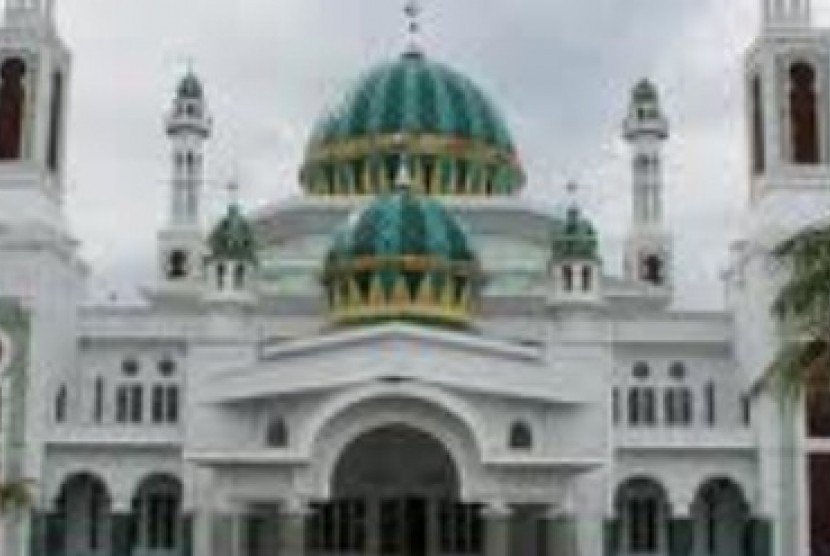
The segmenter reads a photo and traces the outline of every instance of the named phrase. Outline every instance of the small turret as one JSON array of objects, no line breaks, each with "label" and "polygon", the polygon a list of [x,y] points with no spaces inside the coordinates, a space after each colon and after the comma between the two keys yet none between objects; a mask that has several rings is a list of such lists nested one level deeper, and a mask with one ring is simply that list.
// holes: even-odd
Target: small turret
[{"label": "small turret", "polygon": [[243,214],[238,202],[234,200],[229,204],[226,214],[215,226],[208,239],[209,254],[207,260],[208,286],[211,296],[215,298],[242,301],[252,299],[258,262],[256,243],[253,227]]},{"label": "small turret", "polygon": [[[597,303],[601,298],[601,259],[599,253],[599,243],[595,226],[585,217],[577,202],[572,202],[565,212],[564,218],[557,223],[552,231],[551,274],[553,289],[553,302],[558,303]],[[573,191],[575,186],[568,186]]]}]

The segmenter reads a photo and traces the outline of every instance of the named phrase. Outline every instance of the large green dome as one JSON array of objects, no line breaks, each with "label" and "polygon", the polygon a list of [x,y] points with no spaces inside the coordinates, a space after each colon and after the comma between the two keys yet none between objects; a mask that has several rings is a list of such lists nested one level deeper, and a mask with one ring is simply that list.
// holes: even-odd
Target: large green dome
[{"label": "large green dome", "polygon": [[378,66],[368,72],[334,109],[325,115],[314,128],[301,173],[301,182],[308,193],[319,195],[358,195],[384,193],[391,190],[400,154],[404,151],[411,156],[415,191],[436,195],[505,195],[513,193],[524,184],[524,174],[507,127],[497,109],[474,83],[463,75],[417,52],[408,52],[395,60]]},{"label": "large green dome", "polygon": [[331,310],[336,322],[348,323],[393,319],[439,322],[456,325],[466,324],[477,306],[482,282],[482,273],[480,263],[461,226],[437,201],[412,193],[407,189],[380,196],[361,212],[351,218],[336,237],[326,259],[323,280],[328,293]]}]

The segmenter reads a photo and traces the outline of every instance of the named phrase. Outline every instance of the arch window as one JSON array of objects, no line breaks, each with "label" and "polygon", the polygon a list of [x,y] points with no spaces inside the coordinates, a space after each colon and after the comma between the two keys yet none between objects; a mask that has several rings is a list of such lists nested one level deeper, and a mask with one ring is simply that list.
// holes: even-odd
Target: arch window
[{"label": "arch window", "polygon": [[657,255],[652,254],[646,257],[642,263],[641,276],[643,280],[657,286],[662,285],[664,280],[664,270],[661,258]]},{"label": "arch window", "polygon": [[0,116],[0,160],[17,160],[21,158],[24,112],[26,93],[24,83],[24,79],[26,72],[26,64],[19,58],[11,58],[4,61],[0,69]]},{"label": "arch window", "polygon": [[574,277],[573,268],[569,265],[567,265],[562,268],[564,291],[568,292],[572,291],[574,286]]},{"label": "arch window", "polygon": [[168,257],[167,274],[168,278],[172,280],[183,279],[187,274],[188,259],[186,251],[181,250],[173,250]]},{"label": "arch window", "polygon": [[181,533],[179,527],[181,512],[181,486],[178,480],[172,477],[162,476],[155,476],[144,481],[140,487],[133,501],[133,519],[136,525],[136,548],[139,552],[152,551],[169,551],[178,548]]},{"label": "arch window", "polygon": [[665,491],[656,483],[649,479],[634,479],[623,485],[618,491],[616,504],[622,530],[622,554],[636,554],[641,555],[659,554],[665,551],[668,539],[668,521],[670,512]]},{"label": "arch window", "polygon": [[289,433],[287,425],[285,421],[282,417],[276,417],[271,420],[268,426],[266,434],[266,443],[268,447],[275,448],[283,448],[288,446],[289,440]]},{"label": "arch window", "polygon": [[816,89],[816,72],[813,66],[806,62],[797,62],[790,67],[790,118],[792,151],[792,161],[797,164],[816,164],[820,161],[819,136],[819,113]]},{"label": "arch window", "polygon": [[529,425],[526,422],[520,421],[512,424],[509,436],[509,447],[514,450],[531,450],[533,447],[533,434]]}]

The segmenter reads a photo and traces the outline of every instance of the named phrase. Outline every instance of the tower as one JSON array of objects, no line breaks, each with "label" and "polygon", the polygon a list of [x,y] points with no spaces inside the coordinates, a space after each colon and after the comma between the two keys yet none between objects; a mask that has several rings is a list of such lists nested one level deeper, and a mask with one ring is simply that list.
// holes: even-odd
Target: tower
[{"label": "tower", "polygon": [[623,126],[623,136],[632,147],[632,216],[625,249],[625,274],[629,279],[656,289],[657,293],[666,294],[671,287],[671,259],[672,243],[670,235],[663,226],[663,200],[664,188],[662,162],[662,147],[669,135],[668,123],[662,112],[656,87],[647,80],[642,80],[634,88],[627,117]]},{"label": "tower", "polygon": [[66,232],[61,206],[64,194],[64,148],[67,92],[71,68],[71,57],[56,31],[53,19],[54,0],[7,0],[4,10],[4,23],[0,31],[0,208],[0,219],[10,224],[35,224],[62,234]]},{"label": "tower", "polygon": [[212,123],[208,112],[201,82],[193,72],[188,72],[179,84],[172,107],[166,121],[166,131],[171,143],[171,157],[170,202],[167,226],[159,233],[159,258],[160,280],[165,291],[183,293],[194,292],[201,279],[201,267],[204,254],[204,240],[200,222],[201,216],[200,206],[204,177],[204,145],[211,133]]}]

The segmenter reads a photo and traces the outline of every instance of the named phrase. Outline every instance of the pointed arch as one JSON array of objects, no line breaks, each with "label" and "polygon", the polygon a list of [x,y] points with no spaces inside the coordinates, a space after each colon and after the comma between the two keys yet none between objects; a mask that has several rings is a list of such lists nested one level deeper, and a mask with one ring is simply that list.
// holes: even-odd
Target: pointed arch
[{"label": "pointed arch", "polygon": [[818,164],[820,160],[820,137],[819,114],[817,87],[817,73],[813,65],[805,61],[800,61],[790,65],[790,125],[792,149],[792,161],[796,164]]},{"label": "pointed arch", "polygon": [[24,80],[27,69],[24,60],[15,57],[5,60],[0,67],[0,112],[0,160],[16,160],[21,159],[23,126],[25,111],[25,101],[26,93]]}]

